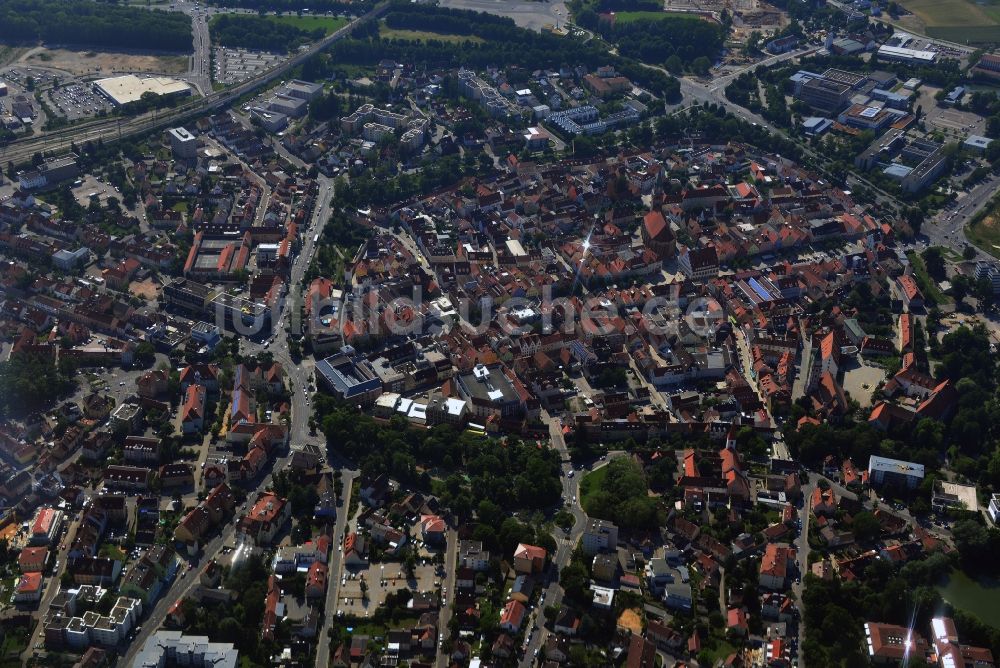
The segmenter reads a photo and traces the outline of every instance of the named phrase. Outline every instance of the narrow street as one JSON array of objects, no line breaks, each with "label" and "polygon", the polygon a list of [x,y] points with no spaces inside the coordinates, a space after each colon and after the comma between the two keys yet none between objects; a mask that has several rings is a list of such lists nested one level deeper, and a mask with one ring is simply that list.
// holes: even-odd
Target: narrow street
[{"label": "narrow street", "polygon": [[[455,528],[449,527],[446,537],[446,546],[444,563],[445,575],[442,579],[442,584],[446,593],[442,598],[438,621],[438,651],[435,665],[439,668],[447,668],[450,659],[440,650],[442,638],[446,637],[453,612],[452,608],[454,601],[456,564],[459,539]],[[325,668],[325,666],[317,665],[317,668]]]},{"label": "narrow street", "polygon": [[798,625],[798,641],[800,652],[805,638],[805,624],[801,621],[801,617],[804,613],[802,600],[804,588],[801,580],[809,570],[808,557],[810,549],[808,539],[809,533],[810,501],[813,491],[817,487],[816,476],[810,473],[808,482],[802,486],[803,504],[798,516],[801,526],[800,534],[793,543],[796,550],[796,564],[800,577],[792,585],[792,591],[800,609],[800,621]]},{"label": "narrow street", "polygon": [[[293,444],[313,443],[325,448],[325,440],[321,433],[314,436],[309,433],[308,422],[311,414],[310,399],[307,391],[311,370],[292,360],[288,352],[287,338],[282,330],[288,310],[300,302],[297,298],[285,299],[273,325],[274,345],[266,349],[263,341],[242,340],[242,353],[252,355],[268,349],[285,370],[292,400],[292,419],[289,431],[289,442]],[[131,643],[120,665],[128,666],[145,641],[163,622],[172,603],[190,593],[199,581],[200,566],[218,555],[224,545],[232,545],[235,539],[235,517],[220,534],[203,546],[199,557],[189,570],[182,569],[174,582],[164,593],[147,619],[143,621],[143,629]],[[303,233],[305,240],[292,268],[288,296],[297,296],[301,291],[301,282],[313,251],[312,238],[321,233],[328,219],[334,194],[332,181],[321,176],[319,180],[319,192],[311,224]],[[343,533],[346,510],[352,482],[357,473],[342,466],[345,491],[337,521],[335,536]],[[256,487],[247,491],[249,499],[271,487],[271,473],[261,479]],[[328,661],[328,644],[320,642],[317,654],[317,666],[326,666]],[[278,457],[271,470],[282,470],[287,466],[288,457]],[[331,568],[339,567],[340,552],[336,549],[331,558]],[[329,464],[333,466],[343,465],[331,456]],[[330,588],[335,598],[337,588],[334,582]],[[320,655],[325,652],[327,656],[320,664]]]},{"label": "narrow street", "polygon": [[[556,536],[557,550],[552,559],[553,571],[558,572],[569,563],[574,547],[580,539],[585,529],[588,518],[580,505],[579,490],[580,476],[569,477],[572,466],[569,460],[569,453],[563,437],[560,421],[543,411],[542,418],[548,425],[552,444],[563,455],[562,473],[563,495],[566,500],[567,510],[574,515],[574,524],[568,535],[558,530]],[[527,668],[533,664],[535,653],[543,644],[547,632],[544,627],[545,618],[541,610],[546,606],[557,606],[561,604],[564,592],[558,581],[558,577],[554,577],[544,592],[545,604],[534,615],[534,625],[526,632],[529,639],[519,666]]]},{"label": "narrow street", "polygon": [[348,514],[353,482],[358,473],[348,470],[344,470],[342,479],[343,483],[343,493],[339,501],[336,521],[331,543],[332,551],[328,564],[329,572],[334,575],[330,577],[324,605],[324,622],[322,628],[322,632],[318,633],[316,660],[316,668],[325,668],[329,665],[330,641],[327,632],[331,621],[336,614],[336,607],[339,596],[340,579],[335,576],[340,573],[343,551],[337,544],[344,534],[348,519]]}]

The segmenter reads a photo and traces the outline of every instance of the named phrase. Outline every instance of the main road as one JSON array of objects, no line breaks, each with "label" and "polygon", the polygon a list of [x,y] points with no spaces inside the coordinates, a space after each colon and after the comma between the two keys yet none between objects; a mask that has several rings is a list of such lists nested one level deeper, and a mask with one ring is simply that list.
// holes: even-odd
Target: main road
[{"label": "main road", "polygon": [[543,593],[544,603],[540,602],[530,620],[532,625],[526,632],[527,641],[520,665],[524,668],[532,665],[536,651],[542,646],[546,632],[544,625],[546,621],[543,612],[545,606],[560,606],[565,592],[559,583],[558,573],[569,563],[575,546],[584,532],[589,518],[583,510],[579,496],[579,486],[580,478],[574,475],[569,453],[562,432],[561,420],[543,411],[542,418],[548,425],[552,443],[562,456],[561,470],[566,509],[573,515],[574,523],[570,531],[556,537],[557,549],[552,561],[551,570],[553,574],[551,581]]},{"label": "main road", "polygon": [[[301,290],[301,283],[314,251],[313,238],[320,235],[329,217],[334,195],[333,181],[321,176],[317,179],[319,190],[310,225],[301,232],[306,240],[292,266],[289,285],[289,299],[284,300],[281,309],[274,319],[274,333],[267,339],[254,341],[243,339],[243,354],[253,354],[268,350],[276,361],[281,363],[286,372],[292,400],[292,418],[289,430],[289,442],[293,444],[313,443],[322,447],[326,444],[322,438],[311,434],[308,425],[311,410],[308,390],[311,372],[292,359],[288,351],[287,338],[282,330],[287,314],[299,304],[297,297]],[[170,605],[166,600],[161,600],[143,623],[143,629],[132,642],[120,665],[128,666],[145,641],[163,622]],[[344,490],[340,500],[333,538],[343,535],[351,489],[356,473],[342,461],[334,462],[332,456],[329,465],[342,468]],[[199,583],[200,567],[193,567],[181,573],[167,592],[171,602],[189,595]],[[201,563],[215,557],[225,545],[232,545],[235,539],[235,517],[216,537],[203,546]],[[248,495],[252,496],[271,487],[272,476],[268,473]],[[331,560],[331,572],[339,572],[340,550],[335,547]],[[321,641],[327,637],[324,632],[318,645],[318,657],[328,655],[328,643]],[[287,466],[289,457],[276,458],[272,471],[282,470]],[[327,598],[336,601],[336,582],[331,582]],[[327,621],[334,613],[328,604]],[[273,347],[266,342],[273,338]],[[326,666],[318,661],[317,665]]]}]

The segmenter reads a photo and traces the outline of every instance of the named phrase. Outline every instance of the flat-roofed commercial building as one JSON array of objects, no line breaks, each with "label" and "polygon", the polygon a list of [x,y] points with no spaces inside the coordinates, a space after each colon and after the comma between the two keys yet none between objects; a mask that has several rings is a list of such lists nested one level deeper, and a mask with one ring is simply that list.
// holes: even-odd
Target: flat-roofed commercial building
[{"label": "flat-roofed commercial building", "polygon": [[382,392],[382,382],[369,362],[363,358],[356,358],[342,352],[326,358],[317,363],[315,368],[321,383],[325,388],[340,399],[365,406],[371,406]]},{"label": "flat-roofed commercial building", "polygon": [[924,476],[924,466],[920,464],[872,455],[869,461],[869,480],[872,485],[897,485],[909,488],[914,488],[919,485]]},{"label": "flat-roofed commercial building", "polygon": [[191,88],[185,81],[163,77],[155,77],[141,78],[132,74],[120,76],[96,80],[93,85],[96,90],[106,97],[117,106],[139,101],[145,93],[152,93],[159,96],[187,96],[191,94]]}]

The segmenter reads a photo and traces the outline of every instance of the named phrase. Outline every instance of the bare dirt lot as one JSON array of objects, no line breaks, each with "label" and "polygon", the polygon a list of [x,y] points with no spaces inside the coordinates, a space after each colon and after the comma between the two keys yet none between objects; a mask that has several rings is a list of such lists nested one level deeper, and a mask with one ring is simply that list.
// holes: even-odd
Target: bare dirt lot
[{"label": "bare dirt lot", "polygon": [[115,53],[61,49],[37,48],[22,57],[22,61],[33,65],[61,70],[77,75],[96,74],[110,74],[116,72],[150,72],[168,74],[181,74],[188,70],[188,58],[184,56],[175,56],[140,54]]},{"label": "bare dirt lot", "polygon": [[144,281],[134,281],[129,284],[129,292],[135,295],[143,298],[148,301],[152,301],[157,299],[160,293],[162,286],[155,280],[151,278]]}]

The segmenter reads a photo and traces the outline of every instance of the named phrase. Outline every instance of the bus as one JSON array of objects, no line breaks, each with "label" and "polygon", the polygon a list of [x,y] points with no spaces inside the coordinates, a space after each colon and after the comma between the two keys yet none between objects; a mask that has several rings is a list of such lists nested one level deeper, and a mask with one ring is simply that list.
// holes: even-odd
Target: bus
[{"label": "bus", "polygon": [[316,244],[318,241],[319,236],[320,235],[316,234],[313,239],[313,244]]}]

